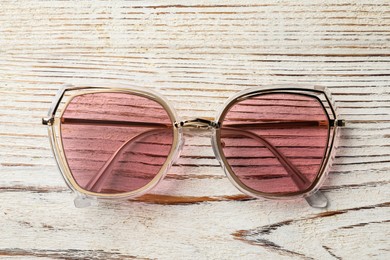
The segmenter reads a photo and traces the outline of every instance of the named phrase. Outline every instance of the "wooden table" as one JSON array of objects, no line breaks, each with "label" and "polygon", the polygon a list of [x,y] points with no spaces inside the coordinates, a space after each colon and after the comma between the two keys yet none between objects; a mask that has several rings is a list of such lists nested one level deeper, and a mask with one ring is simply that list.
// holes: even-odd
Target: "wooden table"
[{"label": "wooden table", "polygon": [[[390,137],[390,4],[387,0],[369,1],[308,0],[296,1],[221,1],[173,1],[69,1],[6,1],[0,3],[0,255],[8,258],[95,259],[380,259],[390,259],[389,195]],[[240,90],[261,85],[302,83],[325,85],[333,93],[341,114],[348,122],[342,132],[337,158],[323,190],[331,202],[327,210],[311,209],[304,200],[292,201],[244,200],[226,178],[214,157],[207,133],[188,133],[182,157],[169,173],[169,177],[145,199],[133,202],[111,203],[104,202],[94,207],[78,209],[73,206],[73,197],[60,176],[50,149],[46,128],[40,122],[57,90],[63,83],[82,84],[93,82],[122,83],[158,91],[171,101],[182,118],[205,117],[213,116],[226,99]]]}]

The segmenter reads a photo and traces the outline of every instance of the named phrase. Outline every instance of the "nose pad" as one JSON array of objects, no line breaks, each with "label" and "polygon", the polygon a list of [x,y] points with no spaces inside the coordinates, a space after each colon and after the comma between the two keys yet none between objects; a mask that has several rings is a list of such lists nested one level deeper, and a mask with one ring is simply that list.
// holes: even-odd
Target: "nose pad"
[{"label": "nose pad", "polygon": [[172,162],[172,164],[175,164],[178,160],[179,159],[182,152],[183,148],[185,144],[185,138],[183,135],[182,138],[181,137],[180,142],[177,149],[178,149],[178,151],[175,157]]},{"label": "nose pad", "polygon": [[[218,160],[222,167],[223,167],[223,163],[220,156],[217,146],[217,141],[215,135],[215,133],[213,133],[211,139],[211,143],[214,154],[217,160]],[[221,142],[222,144],[222,139]],[[224,146],[224,143],[223,144]]]},{"label": "nose pad", "polygon": [[[216,158],[220,165],[226,176],[230,179],[230,175],[228,170],[221,157],[221,154],[219,153],[217,140],[215,132],[213,132],[211,139],[212,148]],[[221,145],[223,148],[225,145],[225,144],[222,139],[221,141],[220,139]]]}]

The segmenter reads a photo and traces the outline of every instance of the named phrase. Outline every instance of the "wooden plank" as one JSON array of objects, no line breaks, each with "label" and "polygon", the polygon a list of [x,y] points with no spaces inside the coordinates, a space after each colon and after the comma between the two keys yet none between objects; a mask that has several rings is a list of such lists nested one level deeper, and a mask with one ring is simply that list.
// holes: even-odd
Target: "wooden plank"
[{"label": "wooden plank", "polygon": [[[0,236],[0,256],[7,258],[132,259],[238,259],[276,258],[281,259],[389,259],[389,238],[390,102],[390,5],[386,0],[342,2],[334,0],[298,1],[212,1],[208,2],[167,0],[161,1],[59,1],[6,1],[0,3],[0,216],[2,225]],[[331,202],[327,210],[310,209],[304,201],[273,201],[245,198],[230,183],[214,158],[208,132],[186,131],[186,145],[179,160],[162,183],[149,195],[132,202],[102,202],[97,206],[84,209],[74,209],[71,195],[56,168],[47,136],[47,130],[40,122],[58,88],[64,83],[89,84],[94,82],[122,83],[158,91],[171,101],[182,119],[214,116],[226,99],[243,89],[260,85],[301,83],[327,86],[333,94],[341,116],[349,122],[342,131],[336,160],[323,190]]]}]

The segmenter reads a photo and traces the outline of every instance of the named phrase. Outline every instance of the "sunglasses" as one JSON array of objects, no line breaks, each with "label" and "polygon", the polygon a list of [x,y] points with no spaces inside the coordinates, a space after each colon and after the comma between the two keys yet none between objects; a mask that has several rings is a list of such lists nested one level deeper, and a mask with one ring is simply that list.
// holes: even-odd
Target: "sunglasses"
[{"label": "sunglasses", "polygon": [[335,154],[339,128],[345,125],[345,121],[337,117],[336,109],[328,91],[322,87],[262,87],[242,91],[227,101],[214,120],[198,118],[191,120],[180,120],[173,108],[165,98],[152,91],[130,87],[64,86],[57,94],[48,113],[48,117],[42,120],[43,124],[48,126],[52,149],[58,165],[66,183],[77,195],[75,202],[76,207],[85,207],[91,205],[95,198],[133,198],[147,193],[162,180],[174,162],[178,159],[184,144],[183,128],[209,129],[212,133],[211,144],[216,157],[231,182],[242,192],[253,197],[262,197],[272,199],[284,199],[305,198],[312,207],[322,208],[327,206],[328,200],[319,190],[328,173]]}]

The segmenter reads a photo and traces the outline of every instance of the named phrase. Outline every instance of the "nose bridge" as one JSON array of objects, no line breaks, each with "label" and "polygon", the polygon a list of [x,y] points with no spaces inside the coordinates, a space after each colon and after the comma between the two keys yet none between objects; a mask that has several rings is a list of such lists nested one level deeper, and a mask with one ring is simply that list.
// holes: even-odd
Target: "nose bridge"
[{"label": "nose bridge", "polygon": [[189,128],[206,129],[210,129],[214,128],[215,129],[219,128],[219,124],[210,119],[202,118],[194,118],[196,119],[186,120],[182,121],[175,124],[177,126],[175,127]]}]

